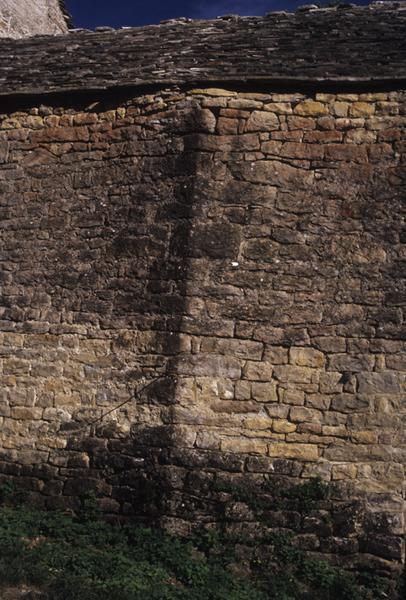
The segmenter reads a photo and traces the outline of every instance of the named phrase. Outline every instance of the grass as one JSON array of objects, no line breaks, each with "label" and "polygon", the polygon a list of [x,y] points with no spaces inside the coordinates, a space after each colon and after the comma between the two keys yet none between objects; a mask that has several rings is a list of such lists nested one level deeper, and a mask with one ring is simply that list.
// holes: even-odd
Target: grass
[{"label": "grass", "polygon": [[[10,585],[26,584],[37,586],[42,590],[44,600],[178,600],[374,600],[388,598],[388,582],[375,578],[358,576],[316,560],[311,560],[293,546],[290,537],[272,534],[256,546],[251,542],[249,560],[245,562],[251,577],[235,574],[239,562],[235,550],[245,541],[228,538],[220,529],[201,532],[188,541],[165,534],[161,531],[132,524],[112,525],[101,520],[91,501],[76,518],[59,512],[43,512],[30,509],[23,505],[11,508],[5,501],[0,507],[0,583]],[[305,497],[310,492],[304,489]],[[296,491],[293,498],[296,503]]]}]

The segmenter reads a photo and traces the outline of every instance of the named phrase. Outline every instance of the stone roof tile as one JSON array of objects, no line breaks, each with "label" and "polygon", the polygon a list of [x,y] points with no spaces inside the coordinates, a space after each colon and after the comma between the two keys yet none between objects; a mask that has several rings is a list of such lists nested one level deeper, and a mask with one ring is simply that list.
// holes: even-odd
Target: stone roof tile
[{"label": "stone roof tile", "polygon": [[172,20],[164,24],[93,32],[83,31],[55,37],[42,36],[21,40],[0,40],[0,95],[25,94],[106,89],[118,87],[156,85],[200,85],[205,83],[235,81],[296,82],[381,82],[406,79],[406,2],[381,2],[365,7],[348,5],[342,8],[310,8],[292,13],[271,13],[264,17],[232,17],[213,20]]}]

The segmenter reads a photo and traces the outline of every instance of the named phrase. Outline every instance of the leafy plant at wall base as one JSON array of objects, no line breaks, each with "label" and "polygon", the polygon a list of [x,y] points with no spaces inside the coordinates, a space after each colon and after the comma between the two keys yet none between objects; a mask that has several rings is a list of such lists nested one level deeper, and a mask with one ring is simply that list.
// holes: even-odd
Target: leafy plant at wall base
[{"label": "leafy plant at wall base", "polygon": [[[241,535],[237,545],[236,535],[230,536],[223,525],[198,532],[188,540],[167,535],[158,530],[129,524],[111,525],[99,519],[97,500],[94,496],[82,497],[82,508],[77,518],[58,512],[40,512],[21,506],[14,508],[6,505],[0,506],[0,584],[35,584],[42,589],[42,600],[147,600],[252,600],[378,600],[389,597],[390,583],[382,579],[360,576],[308,557],[294,545],[294,537],[285,533],[269,533],[262,541]],[[280,500],[297,503],[304,499],[305,511],[317,499],[325,499],[326,489],[313,483],[301,490],[292,488],[287,497]],[[234,568],[240,560],[236,550],[238,545],[250,547],[250,558],[247,565],[250,577],[235,574]],[[237,489],[237,497],[252,501],[252,495]]]}]

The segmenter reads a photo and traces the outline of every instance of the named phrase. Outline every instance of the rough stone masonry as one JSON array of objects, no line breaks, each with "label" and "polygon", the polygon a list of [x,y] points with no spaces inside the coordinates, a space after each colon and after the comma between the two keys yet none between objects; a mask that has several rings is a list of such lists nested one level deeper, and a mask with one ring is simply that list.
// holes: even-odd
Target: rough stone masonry
[{"label": "rough stone masonry", "polygon": [[[276,507],[267,517],[275,529],[294,532],[298,546],[344,564],[396,574],[404,563],[405,514],[406,408],[405,240],[406,5],[387,2],[369,6],[303,10],[294,14],[274,13],[263,18],[226,18],[213,21],[180,21],[144,28],[0,42],[0,261],[0,481],[16,481],[39,506],[76,510],[83,493],[95,492],[106,514],[150,515],[172,530],[187,532],[194,523],[212,525],[219,503],[227,506],[229,528],[257,536],[256,520],[243,503],[233,503],[223,486],[249,486],[260,494],[266,481],[287,487],[319,477],[328,484],[331,496],[306,517]],[[154,382],[143,394],[133,393],[147,382]]]}]

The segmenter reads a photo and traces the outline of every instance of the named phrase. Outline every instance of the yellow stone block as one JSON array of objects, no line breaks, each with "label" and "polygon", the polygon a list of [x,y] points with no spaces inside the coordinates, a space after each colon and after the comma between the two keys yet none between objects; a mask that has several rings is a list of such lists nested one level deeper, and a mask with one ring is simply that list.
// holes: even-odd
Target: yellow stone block
[{"label": "yellow stone block", "polygon": [[292,114],[292,108],[291,103],[287,102],[274,102],[266,104],[265,103],[263,110],[275,113],[276,114],[281,114],[283,115],[288,114]]},{"label": "yellow stone block", "polygon": [[55,436],[40,436],[38,440],[38,446],[44,446],[45,448],[62,449],[66,448],[67,444],[67,439],[54,437]]},{"label": "yellow stone block", "polygon": [[301,116],[320,116],[327,115],[329,112],[328,107],[324,104],[320,102],[311,100],[307,100],[300,103],[294,108],[294,113],[295,113]]},{"label": "yellow stone block", "polygon": [[367,117],[375,113],[375,107],[373,104],[364,102],[356,102],[351,105],[349,109],[349,113],[350,117],[358,118],[359,117]]},{"label": "yellow stone block", "polygon": [[325,357],[323,353],[319,351],[312,348],[296,347],[291,347],[289,352],[290,360],[291,364],[300,366],[316,368],[320,368],[324,367],[325,363]]},{"label": "yellow stone block", "polygon": [[236,438],[227,438],[222,440],[220,445],[221,451],[227,452],[240,453],[244,453],[267,454],[267,443],[262,441],[240,438],[242,437]]},{"label": "yellow stone block", "polygon": [[270,429],[272,425],[272,420],[267,416],[256,416],[258,417],[247,418],[244,422],[244,428],[251,429],[255,429],[262,430]]},{"label": "yellow stone block", "polygon": [[297,425],[289,422],[289,421],[281,419],[282,420],[274,420],[272,427],[273,431],[277,433],[291,433],[297,430]]},{"label": "yellow stone block", "polygon": [[353,464],[336,464],[332,466],[332,479],[335,480],[353,479],[356,478],[357,472],[357,466]]},{"label": "yellow stone block", "polygon": [[366,94],[361,94],[359,98],[362,101],[383,101],[387,100],[389,94],[385,93],[364,93]]},{"label": "yellow stone block", "polygon": [[319,454],[318,448],[316,445],[308,444],[280,443],[269,444],[268,455],[271,457],[304,460],[313,461],[318,460]]},{"label": "yellow stone block", "polygon": [[334,101],[335,97],[335,95],[334,94],[322,93],[317,93],[316,96],[316,100],[321,102],[328,103]]},{"label": "yellow stone block", "polygon": [[374,444],[378,442],[378,433],[375,431],[360,431],[352,434],[352,440],[358,443],[365,444]]},{"label": "yellow stone block", "polygon": [[80,398],[79,394],[65,394],[61,393],[55,395],[54,404],[55,407],[64,406],[79,406],[80,404]]},{"label": "yellow stone block", "polygon": [[3,129],[7,130],[12,129],[19,129],[23,128],[21,122],[17,119],[13,119],[9,118],[11,119],[6,119],[1,123],[0,128]]}]

